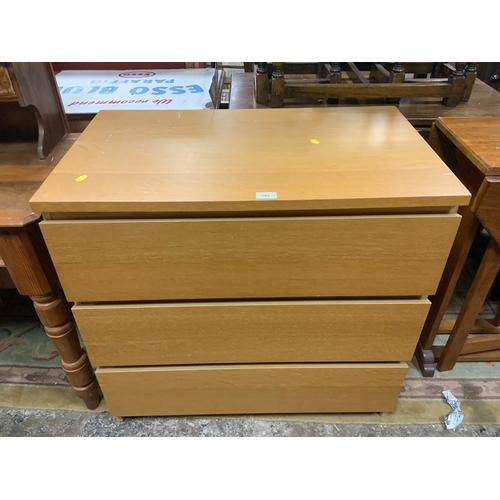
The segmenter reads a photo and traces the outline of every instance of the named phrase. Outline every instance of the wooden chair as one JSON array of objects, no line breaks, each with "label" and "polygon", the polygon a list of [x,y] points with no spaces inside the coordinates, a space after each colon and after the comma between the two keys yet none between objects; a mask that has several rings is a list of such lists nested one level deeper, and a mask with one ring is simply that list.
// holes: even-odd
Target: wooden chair
[{"label": "wooden chair", "polygon": [[[16,103],[20,106],[25,108],[29,107],[33,112],[38,125],[38,141],[37,152],[40,159],[46,158],[59,141],[65,136],[69,129],[67,121],[59,95],[51,63],[12,63],[0,63],[0,103]],[[9,124],[7,120],[7,107],[3,108],[3,126],[0,122],[0,135],[8,133]]]},{"label": "wooden chair", "polygon": [[[476,63],[455,63],[455,68],[448,63],[352,63],[271,63],[259,62],[257,66],[255,80],[257,103],[282,108],[286,99],[330,99],[328,100],[382,98],[395,102],[404,97],[442,98],[442,103],[447,106],[455,106],[462,101],[468,101],[476,76]],[[413,78],[407,80],[406,73],[413,74]],[[296,78],[300,74],[305,78]]]}]

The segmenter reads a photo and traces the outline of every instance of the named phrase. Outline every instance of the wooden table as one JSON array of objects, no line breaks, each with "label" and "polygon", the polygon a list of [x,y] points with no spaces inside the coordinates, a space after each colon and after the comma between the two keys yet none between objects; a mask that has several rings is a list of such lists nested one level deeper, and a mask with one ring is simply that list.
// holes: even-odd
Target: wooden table
[{"label": "wooden table", "polygon": [[[405,98],[400,101],[398,108],[403,115],[417,128],[424,132],[429,131],[433,122],[440,116],[446,117],[459,116],[469,117],[480,116],[500,116],[500,93],[490,87],[485,83],[476,78],[469,102],[462,102],[453,107],[444,106],[439,99]],[[255,103],[255,75],[250,73],[234,73],[232,79],[229,109],[238,109],[267,108],[267,106]],[[355,105],[359,102],[355,100],[344,100],[338,105],[332,105],[333,107],[350,106]],[[294,106],[314,106],[310,101],[306,103],[297,102]],[[358,101],[366,105],[377,101]],[[324,101],[317,106],[328,106]],[[377,106],[382,105],[378,102]]]},{"label": "wooden table", "polygon": [[29,200],[76,139],[76,134],[70,134],[59,143],[45,160],[41,161],[36,157],[36,142],[16,142],[0,143],[0,266],[5,265],[18,291],[32,299],[35,309],[46,332],[62,359],[62,366],[70,383],[78,396],[82,398],[90,409],[98,406],[100,398],[96,379],[85,352],[82,348],[76,331],[74,319],[69,306],[59,286],[58,279],[39,228],[41,215],[30,208]]},{"label": "wooden table", "polygon": [[[430,144],[473,195],[469,206],[461,209],[463,219],[436,294],[432,299],[432,306],[425,324],[416,353],[423,375],[433,376],[435,359],[439,371],[451,370],[457,361],[500,361],[500,337],[496,335],[484,335],[468,339],[469,333],[499,334],[500,312],[492,323],[485,325],[475,321],[500,268],[500,151],[500,117],[481,117],[473,118],[444,117],[437,119],[430,136]],[[475,236],[484,227],[492,238],[457,319],[451,328],[443,323],[442,319],[454,290]],[[444,349],[433,345],[437,333],[451,333]]]},{"label": "wooden table", "polygon": [[110,410],[115,415],[147,415],[358,412],[393,411],[429,306],[428,295],[434,294],[461,218],[455,211],[469,202],[470,194],[395,107],[125,112],[100,112],[30,201],[33,209],[46,215],[41,229],[68,299],[77,303],[72,309]]}]

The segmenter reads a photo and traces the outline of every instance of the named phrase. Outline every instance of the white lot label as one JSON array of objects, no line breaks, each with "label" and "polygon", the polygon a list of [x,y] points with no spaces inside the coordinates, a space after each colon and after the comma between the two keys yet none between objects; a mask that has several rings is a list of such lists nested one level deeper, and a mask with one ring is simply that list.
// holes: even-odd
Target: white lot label
[{"label": "white lot label", "polygon": [[277,193],[275,192],[256,192],[256,199],[277,199]]}]

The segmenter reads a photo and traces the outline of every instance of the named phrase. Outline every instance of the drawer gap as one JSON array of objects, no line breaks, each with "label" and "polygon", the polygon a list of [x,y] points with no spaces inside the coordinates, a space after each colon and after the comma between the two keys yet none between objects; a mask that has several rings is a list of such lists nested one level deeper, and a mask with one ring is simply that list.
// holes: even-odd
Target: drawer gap
[{"label": "drawer gap", "polygon": [[435,207],[417,207],[377,209],[335,209],[313,210],[294,210],[239,211],[229,212],[220,211],[192,212],[111,212],[114,219],[110,219],[110,212],[64,212],[50,211],[50,220],[78,220],[88,222],[94,220],[134,220],[149,219],[153,220],[162,219],[168,220],[177,219],[215,219],[222,218],[226,219],[256,217],[313,217],[336,216],[349,216],[408,215],[448,214],[457,212],[455,206]]},{"label": "drawer gap", "polygon": [[210,299],[191,299],[169,300],[162,300],[120,301],[79,302],[74,303],[79,306],[118,306],[143,305],[194,304],[226,304],[230,303],[239,304],[243,303],[247,304],[252,303],[256,304],[269,303],[291,303],[304,302],[317,303],[331,301],[348,301],[353,303],[371,301],[389,301],[412,300],[419,300],[427,298],[426,296],[339,296],[335,297],[329,296],[327,297],[297,297],[255,298],[232,298]]},{"label": "drawer gap", "polygon": [[205,369],[209,370],[218,369],[245,369],[245,367],[258,368],[297,368],[330,367],[344,368],[355,367],[394,367],[394,365],[404,368],[408,368],[408,363],[400,360],[395,361],[375,362],[371,361],[363,362],[356,361],[350,362],[345,361],[339,362],[317,361],[319,362],[289,363],[278,363],[274,362],[264,363],[221,363],[186,365],[167,365],[163,364],[159,365],[151,365],[143,366],[139,365],[127,366],[99,366],[95,369],[108,371],[115,370],[124,370],[128,371],[133,370],[147,371],[164,370],[201,370]]}]

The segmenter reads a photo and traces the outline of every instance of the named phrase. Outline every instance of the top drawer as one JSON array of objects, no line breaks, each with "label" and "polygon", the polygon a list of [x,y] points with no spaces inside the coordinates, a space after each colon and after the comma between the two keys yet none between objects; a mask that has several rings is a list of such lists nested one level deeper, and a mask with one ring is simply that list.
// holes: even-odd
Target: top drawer
[{"label": "top drawer", "polygon": [[46,221],[40,225],[68,300],[80,302],[206,299],[231,298],[344,297],[377,296],[417,296],[434,294],[460,220],[460,215],[368,216],[154,220],[74,221],[66,222]]}]

